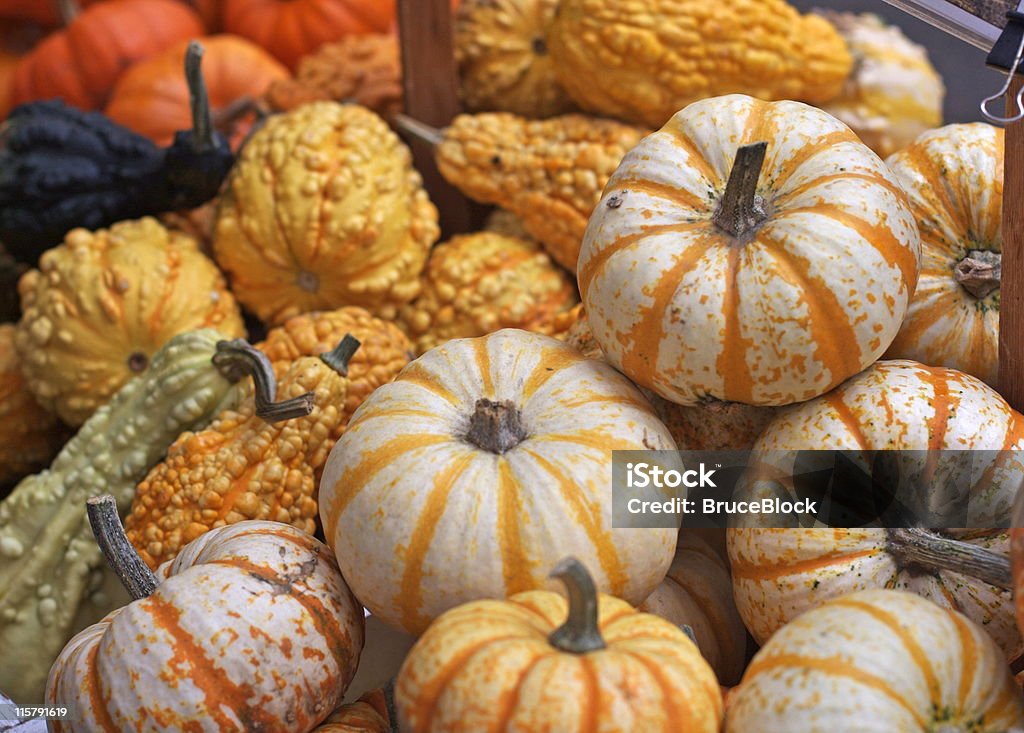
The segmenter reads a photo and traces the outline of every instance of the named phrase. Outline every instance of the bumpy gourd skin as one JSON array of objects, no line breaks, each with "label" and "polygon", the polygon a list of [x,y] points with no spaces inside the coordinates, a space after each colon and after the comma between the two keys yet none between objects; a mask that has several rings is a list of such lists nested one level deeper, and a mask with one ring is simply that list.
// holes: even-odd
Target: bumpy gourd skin
[{"label": "bumpy gourd skin", "polygon": [[397,375],[413,358],[413,346],[403,331],[394,323],[377,318],[361,307],[349,306],[330,311],[314,312],[292,317],[280,326],[270,329],[265,340],[255,346],[272,361],[276,376],[280,379],[295,360],[303,356],[315,356],[330,351],[349,333],[359,341],[361,346],[349,360],[346,378],[348,384],[341,417],[331,436],[334,441],[342,434],[353,413],[376,388],[393,380]]},{"label": "bumpy gourd skin", "polygon": [[599,120],[580,115],[565,115],[545,120],[530,120],[507,113],[485,113],[458,116],[446,131],[443,142],[437,147],[437,163],[442,175],[469,197],[481,202],[499,205],[517,215],[528,232],[542,243],[557,262],[574,273],[584,232],[590,215],[599,200],[605,184],[626,153],[640,141],[647,131],[608,120]]},{"label": "bumpy gourd skin", "polygon": [[852,67],[852,59],[841,36],[825,19],[811,15],[802,16],[782,0],[562,0],[546,35],[558,79],[580,107],[592,112],[658,128],[679,110],[698,99],[732,93],[743,93],[767,100],[790,99],[819,103],[837,95]]},{"label": "bumpy gourd skin", "polygon": [[503,328],[516,328],[543,333],[551,333],[551,322],[556,314],[572,308],[578,301],[574,282],[565,272],[553,264],[549,256],[534,242],[489,232],[457,236],[434,249],[429,260],[422,293],[415,301],[404,308],[400,315],[401,324],[415,340],[416,353],[420,354],[452,338],[478,337]]},{"label": "bumpy gourd skin", "polygon": [[81,628],[75,626],[75,614],[92,605],[94,619],[119,605],[104,594],[96,593],[109,573],[86,520],[85,499],[105,492],[114,495],[122,512],[128,509],[137,481],[153,466],[182,431],[198,427],[234,402],[238,393],[212,364],[217,342],[226,336],[207,328],[175,336],[156,354],[147,372],[127,383],[110,402],[97,410],[60,452],[49,469],[24,479],[0,505],[0,648],[4,660],[0,667],[0,688],[24,705],[41,702],[49,668],[68,639]]},{"label": "bumpy gourd skin", "polygon": [[18,479],[45,466],[55,455],[69,435],[54,414],[43,409],[32,397],[25,385],[21,373],[20,362],[14,347],[15,325],[3,323],[0,327],[0,489],[11,484]]},{"label": "bumpy gourd skin", "polygon": [[214,256],[229,275],[233,290],[240,301],[264,321],[276,324],[300,313],[357,304],[384,318],[392,318],[398,307],[417,296],[420,276],[429,249],[439,235],[436,210],[423,190],[420,175],[412,167],[410,153],[381,118],[360,106],[316,101],[283,115],[273,116],[246,144],[222,195],[215,231]]},{"label": "bumpy gourd skin", "polygon": [[23,313],[15,340],[28,386],[41,405],[57,413],[68,425],[79,426],[131,378],[144,371],[154,353],[176,334],[199,328],[215,328],[231,338],[246,334],[238,306],[213,262],[201,253],[194,238],[168,230],[149,216],[92,232],[80,228],[69,232],[63,245],[45,252],[39,261],[39,269],[27,272],[18,283]]},{"label": "bumpy gourd skin", "polygon": [[279,383],[276,400],[286,400],[314,390],[315,406],[309,416],[271,423],[255,415],[255,402],[250,396],[237,408],[222,413],[204,431],[183,433],[168,450],[167,458],[151,470],[138,487],[125,523],[126,534],[142,558],[152,569],[175,557],[185,545],[211,529],[249,519],[259,519],[287,523],[311,534],[316,530],[317,512],[315,470],[322,467],[333,444],[329,439],[340,423],[347,385],[345,378],[316,356],[297,359]]},{"label": "bumpy gourd skin", "polygon": [[461,95],[469,111],[505,111],[533,118],[542,118],[574,111],[576,106],[557,80],[544,37],[544,28],[554,15],[559,0],[461,0],[455,20],[455,51],[459,69]]}]

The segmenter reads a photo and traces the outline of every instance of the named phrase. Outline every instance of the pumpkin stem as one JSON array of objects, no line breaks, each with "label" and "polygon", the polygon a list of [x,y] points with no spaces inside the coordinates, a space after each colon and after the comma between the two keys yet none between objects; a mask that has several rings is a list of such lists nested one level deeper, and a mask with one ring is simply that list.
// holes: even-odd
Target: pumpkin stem
[{"label": "pumpkin stem", "polygon": [[443,131],[406,115],[397,112],[391,119],[396,128],[400,131],[414,138],[422,141],[433,147],[439,146],[444,140],[444,136]]},{"label": "pumpkin stem", "polygon": [[185,58],[185,75],[189,91],[193,131],[192,141],[196,152],[202,152],[214,148],[213,125],[206,85],[201,70],[201,62],[204,51],[204,47],[197,41],[193,40],[189,43]]},{"label": "pumpkin stem", "polygon": [[572,556],[559,562],[549,576],[558,579],[564,583],[568,592],[568,616],[566,622],[550,634],[548,638],[550,644],[561,651],[578,654],[607,648],[598,627],[598,601],[596,589],[591,576],[583,564]]},{"label": "pumpkin stem", "polygon": [[526,438],[526,432],[521,421],[521,413],[514,403],[508,400],[499,402],[481,398],[475,404],[475,409],[470,419],[470,425],[465,440],[484,450],[500,455],[513,448]]},{"label": "pumpkin stem", "polygon": [[970,250],[966,255],[954,268],[954,279],[969,293],[976,298],[982,299],[1000,288],[1001,272],[1001,253],[985,250]]},{"label": "pumpkin stem", "polygon": [[342,376],[348,376],[348,371],[349,363],[352,357],[360,347],[361,342],[350,334],[346,334],[336,347],[330,351],[320,355],[320,359]]},{"label": "pumpkin stem", "polygon": [[953,570],[1004,590],[1012,590],[1013,586],[1009,557],[963,541],[943,536],[929,530],[917,528],[887,528],[888,550],[904,565],[918,565],[930,570]]},{"label": "pumpkin stem", "polygon": [[56,0],[56,6],[59,17],[63,26],[69,26],[77,17],[81,13],[81,8],[76,0]]},{"label": "pumpkin stem", "polygon": [[109,494],[87,498],[86,505],[87,515],[94,537],[108,564],[135,601],[150,596],[156,589],[159,583],[155,575],[140,557],[128,539],[120,521],[115,498]]},{"label": "pumpkin stem", "polygon": [[279,402],[275,402],[277,384],[272,365],[266,356],[243,339],[236,339],[229,341],[219,341],[213,359],[214,364],[226,378],[236,381],[246,375],[252,375],[255,387],[255,414],[270,423],[306,416],[312,412],[314,401],[314,393],[310,392]]},{"label": "pumpkin stem", "polygon": [[764,162],[767,144],[763,141],[739,147],[737,151],[732,169],[714,221],[717,226],[737,238],[754,229],[765,219],[764,202],[756,193],[757,185]]}]

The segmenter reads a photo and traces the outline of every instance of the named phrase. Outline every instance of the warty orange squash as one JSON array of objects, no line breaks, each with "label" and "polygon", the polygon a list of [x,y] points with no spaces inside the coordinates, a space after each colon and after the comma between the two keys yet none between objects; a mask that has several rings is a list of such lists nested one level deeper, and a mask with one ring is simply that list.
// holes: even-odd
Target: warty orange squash
[{"label": "warty orange squash", "polygon": [[379,387],[359,408],[329,457],[320,486],[320,514],[325,533],[354,592],[370,612],[387,623],[412,633],[421,633],[435,617],[457,604],[481,598],[501,598],[548,584],[544,569],[571,551],[591,565],[600,588],[637,604],[662,581],[672,559],[679,528],[633,529],[612,527],[610,469],[613,450],[675,449],[673,441],[642,395],[607,363],[587,359],[560,341],[538,334],[508,328],[480,338],[451,340],[416,359],[392,383]]},{"label": "warty orange squash", "polygon": [[694,102],[629,152],[610,179],[587,227],[577,269],[580,291],[594,336],[610,362],[638,384],[677,404],[693,405],[709,398],[755,405],[786,405],[821,395],[877,360],[897,334],[917,282],[921,240],[906,195],[894,175],[845,125],[821,110],[795,102],[766,102],[738,94]]}]

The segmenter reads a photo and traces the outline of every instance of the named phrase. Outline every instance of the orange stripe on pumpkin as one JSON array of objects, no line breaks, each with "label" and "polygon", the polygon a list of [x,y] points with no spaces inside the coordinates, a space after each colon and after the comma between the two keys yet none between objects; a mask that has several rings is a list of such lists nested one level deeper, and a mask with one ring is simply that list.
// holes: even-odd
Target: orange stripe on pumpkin
[{"label": "orange stripe on pumpkin", "polygon": [[966,710],[973,686],[973,676],[969,673],[978,668],[980,654],[974,634],[968,622],[956,612],[950,612],[950,617],[955,625],[962,652],[962,658],[960,684],[958,691],[958,706],[960,710]]},{"label": "orange stripe on pumpkin", "polygon": [[440,397],[456,407],[460,402],[459,398],[439,383],[436,376],[428,371],[418,362],[412,362],[401,371],[394,381],[414,384]]},{"label": "orange stripe on pumpkin", "polygon": [[583,361],[579,354],[564,345],[546,347],[541,349],[535,366],[523,385],[521,391],[521,400],[524,402],[528,400],[552,377],[560,371]]},{"label": "orange stripe on pumpkin", "polygon": [[862,180],[880,186],[888,191],[905,205],[909,205],[905,191],[879,174],[874,174],[851,172],[841,172],[832,174],[824,175],[813,178],[786,192],[772,197],[771,204],[776,207],[784,206],[786,202],[791,200],[811,189],[821,187],[834,180]]},{"label": "orange stripe on pumpkin", "polygon": [[493,376],[491,372],[492,368],[492,364],[489,349],[489,339],[478,338],[471,341],[474,354],[474,360],[478,368],[482,382],[482,394],[479,396],[490,400],[495,398],[495,388]]},{"label": "orange stripe on pumpkin", "polygon": [[698,170],[713,187],[720,188],[724,186],[725,181],[712,168],[698,146],[688,135],[681,126],[674,121],[672,121],[655,134],[665,133],[674,147],[681,149],[681,154],[686,157],[685,165]]},{"label": "orange stripe on pumpkin", "polygon": [[879,547],[852,552],[833,552],[807,559],[792,562],[762,563],[756,563],[746,562],[738,558],[733,560],[731,567],[733,579],[739,579],[761,581],[774,580],[783,576],[796,575],[810,572],[838,564],[843,564],[864,558],[875,556],[883,552]]},{"label": "orange stripe on pumpkin", "polygon": [[814,142],[806,144],[783,161],[773,161],[771,186],[775,190],[782,188],[791,176],[804,164],[823,151],[840,143],[853,141],[859,142],[852,132],[844,130],[838,130],[826,134]]},{"label": "orange stripe on pumpkin", "polygon": [[497,459],[498,476],[497,497],[497,521],[498,543],[506,592],[506,596],[534,588],[533,572],[536,561],[531,561],[524,547],[520,529],[521,519],[524,513],[522,498],[518,483],[512,473],[507,459],[499,455]]},{"label": "orange stripe on pumpkin", "polygon": [[120,730],[113,720],[107,707],[109,698],[104,698],[102,687],[102,681],[98,667],[98,655],[100,647],[100,640],[98,640],[87,653],[88,675],[86,679],[86,687],[85,692],[89,700],[89,708],[93,711],[96,722],[105,733],[116,733]]},{"label": "orange stripe on pumpkin", "polygon": [[699,196],[682,187],[650,180],[633,178],[617,178],[605,193],[624,190],[641,192],[649,196],[666,200],[679,207],[693,210],[694,214],[710,216],[712,212],[709,199],[705,196]]},{"label": "orange stripe on pumpkin", "polygon": [[753,401],[753,380],[746,362],[746,356],[753,343],[752,339],[742,337],[741,324],[739,315],[740,297],[738,286],[738,274],[743,247],[733,244],[727,246],[727,274],[723,284],[723,314],[725,323],[721,341],[722,348],[716,361],[716,366],[723,380],[723,391],[730,401],[749,402]]}]

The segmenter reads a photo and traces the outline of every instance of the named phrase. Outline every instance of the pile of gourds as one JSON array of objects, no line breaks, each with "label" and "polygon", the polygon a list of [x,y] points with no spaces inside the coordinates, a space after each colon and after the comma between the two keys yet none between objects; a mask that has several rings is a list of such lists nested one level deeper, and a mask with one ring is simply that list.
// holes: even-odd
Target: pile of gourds
[{"label": "pile of gourds", "polygon": [[[614,526],[610,480],[613,450],[750,449],[765,462],[800,449],[988,450],[974,523],[1005,517],[1014,501],[1024,421],[993,389],[997,366],[1003,133],[982,123],[940,126],[943,85],[921,48],[872,16],[797,13],[783,1],[460,0],[454,18],[459,90],[467,112],[439,130],[403,114],[394,3],[368,0],[0,0],[0,235],[18,261],[0,260],[0,275],[18,300],[0,334],[0,691],[18,702],[68,707],[52,730],[486,731],[491,730],[767,731],[1005,731],[1024,727],[1024,696],[1010,669],[1024,654],[1024,537],[999,530],[802,527],[803,517],[771,517],[718,531]],[[498,207],[479,231],[441,235],[438,212],[401,136],[431,143],[441,175],[475,202]],[[754,496],[788,489],[770,477],[742,486]]]}]

